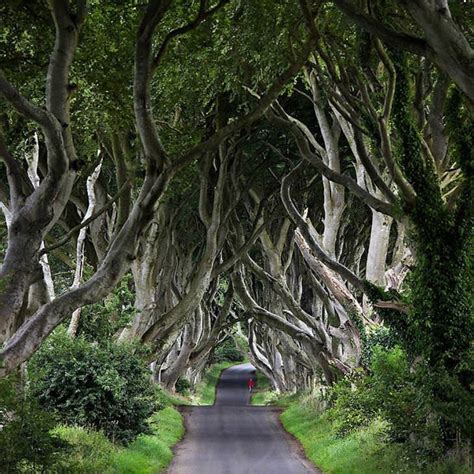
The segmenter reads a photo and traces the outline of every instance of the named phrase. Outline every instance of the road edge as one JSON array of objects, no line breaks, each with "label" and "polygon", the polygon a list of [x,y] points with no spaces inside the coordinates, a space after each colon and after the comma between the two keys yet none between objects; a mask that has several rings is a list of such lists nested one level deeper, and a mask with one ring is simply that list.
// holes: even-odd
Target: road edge
[{"label": "road edge", "polygon": [[289,443],[295,450],[298,454],[300,458],[305,466],[310,468],[316,474],[323,474],[323,471],[309,459],[301,442],[298,438],[288,431],[286,429],[281,419],[281,416],[285,410],[285,408],[276,406],[275,408],[270,406],[266,407],[269,411],[273,413],[276,418],[277,422],[281,428],[285,435]]}]

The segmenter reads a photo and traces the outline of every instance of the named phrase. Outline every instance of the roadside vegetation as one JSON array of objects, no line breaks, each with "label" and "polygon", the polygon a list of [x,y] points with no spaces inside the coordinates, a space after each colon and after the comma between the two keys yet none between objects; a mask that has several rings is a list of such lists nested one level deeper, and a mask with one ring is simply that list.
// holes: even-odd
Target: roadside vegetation
[{"label": "roadside vegetation", "polygon": [[3,379],[0,388],[0,471],[8,473],[57,472],[118,474],[122,473],[143,474],[161,472],[172,459],[171,447],[184,435],[183,420],[175,405],[188,402],[185,398],[171,394],[152,384],[144,361],[127,345],[117,345],[107,349],[82,338],[70,339],[59,331],[31,363],[29,370],[31,378],[27,385],[17,376]]},{"label": "roadside vegetation", "polygon": [[256,379],[256,385],[253,391],[251,398],[251,405],[261,406],[270,405],[278,400],[278,396],[272,389],[271,383],[267,377],[257,370]]},{"label": "roadside vegetation", "polygon": [[[326,474],[365,474],[406,473],[466,474],[472,472],[472,461],[468,450],[451,450],[446,456],[442,456],[443,449],[438,440],[436,428],[423,422],[428,416],[424,402],[425,395],[418,392],[414,373],[410,369],[405,352],[398,346],[387,348],[375,344],[367,356],[371,362],[365,369],[341,380],[329,389],[325,388],[294,394],[280,394],[268,389],[268,381],[260,385],[266,389],[256,392],[252,400],[253,404],[274,405],[282,407],[281,420],[286,430],[300,441],[308,458]],[[259,379],[265,378],[260,374]]]},{"label": "roadside vegetation", "polygon": [[184,436],[184,425],[178,406],[193,404],[210,405],[214,403],[216,385],[222,370],[244,360],[243,353],[231,337],[214,351],[201,381],[193,388],[185,377],[176,383],[176,391],[171,392],[152,382],[146,360],[146,352],[130,344],[111,343],[107,340],[91,336],[89,318],[85,317],[76,338],[67,336],[65,327],[59,327],[28,365],[28,378],[16,374],[0,380],[0,472],[65,472],[91,474],[149,474],[161,472],[171,463],[173,454],[171,448]]},{"label": "roadside vegetation", "polygon": [[390,424],[380,416],[371,419],[343,434],[338,430],[339,421],[334,410],[321,411],[314,394],[294,398],[286,401],[287,406],[281,416],[282,423],[287,431],[295,436],[301,443],[308,458],[325,474],[387,474],[396,473],[419,474],[423,473],[438,474],[468,474],[472,472],[467,458],[463,464],[456,458],[434,461],[421,452],[413,451],[411,446],[393,440]]},{"label": "roadside vegetation", "polygon": [[183,419],[175,407],[171,406],[167,406],[151,417],[150,422],[151,434],[142,434],[125,449],[119,450],[114,457],[112,464],[112,469],[108,472],[117,473],[155,473],[160,472],[166,468],[170,463],[173,457],[171,449],[184,435]]},{"label": "roadside vegetation", "polygon": [[[254,365],[270,376],[278,394],[305,394],[290,401],[288,420],[325,470],[337,472],[369,466],[382,470],[448,470],[447,461],[459,470],[473,452],[474,398],[474,120],[473,2],[441,0],[394,1],[330,0],[7,0],[0,4],[0,471],[16,473],[62,470],[149,472],[167,463],[169,447],[182,433],[175,403],[213,404],[219,371],[247,355]],[[279,398],[259,379],[252,403],[271,404]],[[304,421],[298,407],[312,407]],[[338,451],[354,462],[342,466]]]},{"label": "roadside vegetation", "polygon": [[185,432],[181,416],[174,406],[168,406],[156,412],[149,420],[149,429],[147,434],[141,434],[133,441],[125,447],[113,443],[102,433],[85,427],[61,425],[54,429],[52,433],[68,445],[67,454],[58,457],[57,461],[51,466],[52,472],[93,473],[119,474],[123,473],[138,474],[150,474],[163,471],[171,461],[173,455],[171,449],[181,438]]}]

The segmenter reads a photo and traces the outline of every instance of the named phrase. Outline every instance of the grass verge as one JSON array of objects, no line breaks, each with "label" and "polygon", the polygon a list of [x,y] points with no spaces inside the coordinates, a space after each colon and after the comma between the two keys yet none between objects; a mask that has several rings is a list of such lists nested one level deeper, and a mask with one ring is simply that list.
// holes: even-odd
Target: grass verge
[{"label": "grass verge", "polygon": [[282,413],[281,419],[285,429],[300,441],[308,458],[326,474],[389,474],[393,473],[414,474],[428,473],[433,474],[468,474],[468,468],[457,465],[453,462],[448,460],[441,463],[419,466],[407,455],[407,450],[403,445],[389,442],[386,435],[386,423],[377,419],[373,420],[369,426],[359,429],[344,437],[339,437],[334,434],[329,416],[325,413],[312,412],[310,408],[300,401],[289,400],[288,408]]},{"label": "grass verge", "polygon": [[234,365],[239,364],[235,362],[225,361],[211,366],[206,372],[201,381],[196,387],[195,391],[191,398],[193,404],[200,405],[213,405],[215,400],[216,391],[216,387],[222,371]]},{"label": "grass verge", "polygon": [[277,394],[272,389],[271,383],[267,377],[263,374],[257,370],[257,375],[256,386],[252,394],[251,401],[251,405],[261,406],[270,405],[274,403],[277,399]]},{"label": "grass verge", "polygon": [[151,422],[152,434],[146,435],[141,435],[126,448],[118,451],[114,457],[112,467],[108,472],[111,474],[126,474],[148,474],[160,472],[169,465],[173,456],[171,449],[184,435],[184,428],[182,418],[178,411],[173,407],[167,407],[155,414],[152,418]]},{"label": "grass verge", "polygon": [[155,474],[163,471],[171,462],[173,455],[171,448],[184,436],[184,426],[182,416],[173,405],[182,403],[181,398],[163,391],[159,396],[167,406],[153,415],[150,420],[151,433],[141,435],[126,447],[117,447],[101,433],[80,427],[60,426],[55,429],[56,434],[70,445],[69,452],[59,462],[55,472],[73,472],[77,474]]}]

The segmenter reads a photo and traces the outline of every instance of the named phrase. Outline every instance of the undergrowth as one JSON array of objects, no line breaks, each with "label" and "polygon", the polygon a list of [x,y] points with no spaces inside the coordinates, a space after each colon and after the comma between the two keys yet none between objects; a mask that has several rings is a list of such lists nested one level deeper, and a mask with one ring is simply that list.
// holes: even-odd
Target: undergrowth
[{"label": "undergrowth", "polygon": [[105,473],[110,474],[154,474],[163,471],[171,462],[173,455],[171,449],[181,438],[184,434],[184,428],[181,416],[174,406],[168,406],[153,415],[150,419],[150,433],[140,435],[126,447],[119,447],[108,440],[103,433],[82,427],[60,425],[53,432],[61,439],[69,444],[69,454],[60,459],[52,472],[71,472],[79,474]]},{"label": "undergrowth", "polygon": [[408,451],[405,444],[391,442],[388,435],[389,429],[387,422],[379,418],[374,418],[368,425],[356,429],[346,435],[338,435],[335,428],[329,412],[318,412],[312,408],[312,402],[293,399],[286,410],[281,414],[281,419],[286,430],[292,434],[301,442],[308,458],[326,474],[419,474],[423,473],[438,474],[467,474],[471,472],[467,466],[462,466],[454,460],[447,459],[423,465]]}]

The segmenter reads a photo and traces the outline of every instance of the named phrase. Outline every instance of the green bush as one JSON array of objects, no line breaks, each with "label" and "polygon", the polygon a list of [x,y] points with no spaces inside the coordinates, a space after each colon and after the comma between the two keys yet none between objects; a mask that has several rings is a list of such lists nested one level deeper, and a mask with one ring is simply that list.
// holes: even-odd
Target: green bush
[{"label": "green bush", "polygon": [[380,411],[380,407],[376,400],[370,386],[369,379],[359,372],[352,376],[343,379],[333,387],[329,394],[329,400],[332,407],[329,412],[330,419],[333,421],[333,426],[336,433],[340,436],[344,436],[361,427],[368,425],[373,417],[378,416]]},{"label": "green bush", "polygon": [[244,359],[243,353],[239,350],[234,341],[233,338],[228,338],[220,345],[214,350],[211,360],[211,363],[218,363],[227,361],[234,362],[242,362]]},{"label": "green bush", "polygon": [[180,394],[184,395],[188,394],[191,387],[190,383],[186,378],[180,377],[177,381],[175,385],[175,391]]},{"label": "green bush", "polygon": [[373,419],[378,417],[388,422],[388,434],[393,441],[401,442],[412,441],[418,450],[424,450],[428,453],[436,453],[440,446],[439,424],[433,414],[430,394],[420,390],[420,386],[425,386],[419,383],[420,371],[411,370],[406,354],[399,346],[387,351],[380,347],[374,347],[370,375],[365,375],[361,372],[338,383],[330,392],[329,399],[332,407],[329,413],[336,432],[340,437],[346,435],[361,427],[368,426]]},{"label": "green bush", "polygon": [[68,446],[54,434],[50,433],[55,424],[54,418],[48,413],[41,409],[36,401],[25,389],[19,377],[14,375],[0,380],[0,472],[10,473],[21,472],[42,472],[54,464]]},{"label": "green bush", "polygon": [[381,347],[387,351],[394,348],[399,343],[399,339],[396,335],[393,330],[386,326],[378,326],[369,330],[365,331],[363,344],[361,358],[361,362],[364,367],[370,369],[374,352],[377,347]]},{"label": "green bush", "polygon": [[372,361],[372,369],[373,373],[369,380],[372,393],[380,407],[383,417],[388,420],[392,428],[390,436],[397,441],[406,441],[411,437],[426,441],[437,437],[436,426],[431,424],[430,407],[430,395],[420,389],[425,385],[418,382],[417,372],[411,370],[406,354],[400,347],[396,347],[386,353],[382,348],[376,348]]},{"label": "green bush", "polygon": [[30,364],[33,380],[33,391],[42,406],[59,414],[62,420],[68,424],[89,427],[103,431],[112,441],[129,442],[139,434],[147,431],[147,420],[155,409],[156,405],[149,372],[143,360],[129,345],[110,343],[102,346],[88,341],[82,338],[70,339],[62,329],[51,336],[32,359]]}]

